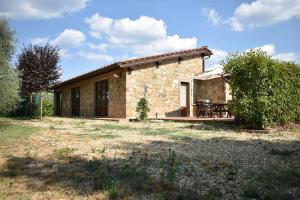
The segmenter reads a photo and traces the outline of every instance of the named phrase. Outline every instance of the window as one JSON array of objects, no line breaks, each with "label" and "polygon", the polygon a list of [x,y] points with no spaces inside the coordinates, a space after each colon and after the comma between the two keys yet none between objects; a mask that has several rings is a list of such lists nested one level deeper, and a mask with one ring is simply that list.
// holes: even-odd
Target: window
[{"label": "window", "polygon": [[103,81],[96,82],[95,101],[95,114],[96,116],[107,117],[108,115],[108,107],[109,95],[109,91],[108,80],[101,80]]},{"label": "window", "polygon": [[80,87],[74,87],[76,88],[72,88],[72,116],[80,116]]},{"label": "window", "polygon": [[57,116],[61,116],[62,114],[62,92],[55,92],[55,98],[54,96],[55,100],[55,115]]}]

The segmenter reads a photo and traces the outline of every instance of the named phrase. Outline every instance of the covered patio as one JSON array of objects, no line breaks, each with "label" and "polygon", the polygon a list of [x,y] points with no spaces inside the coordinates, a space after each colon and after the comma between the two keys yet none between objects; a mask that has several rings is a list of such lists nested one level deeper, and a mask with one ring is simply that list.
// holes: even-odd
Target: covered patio
[{"label": "covered patio", "polygon": [[220,118],[231,118],[232,116],[228,109],[228,104],[232,99],[228,82],[230,76],[224,73],[223,69],[216,69],[211,71],[200,74],[193,77],[193,85],[192,104],[193,112],[191,116],[196,117],[215,119]]}]

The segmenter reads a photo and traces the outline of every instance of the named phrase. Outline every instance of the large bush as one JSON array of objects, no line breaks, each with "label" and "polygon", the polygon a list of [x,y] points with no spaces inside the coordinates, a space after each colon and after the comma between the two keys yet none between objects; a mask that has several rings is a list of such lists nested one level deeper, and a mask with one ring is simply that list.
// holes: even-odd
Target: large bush
[{"label": "large bush", "polygon": [[283,62],[273,59],[264,52],[260,50],[254,50],[241,54],[237,53],[229,56],[224,63],[224,72],[230,74],[230,79],[229,84],[231,88],[234,101],[232,108],[237,118],[246,125],[255,128],[264,128],[279,124],[283,124],[296,119],[297,114],[300,110],[300,67],[294,63],[288,62]]}]

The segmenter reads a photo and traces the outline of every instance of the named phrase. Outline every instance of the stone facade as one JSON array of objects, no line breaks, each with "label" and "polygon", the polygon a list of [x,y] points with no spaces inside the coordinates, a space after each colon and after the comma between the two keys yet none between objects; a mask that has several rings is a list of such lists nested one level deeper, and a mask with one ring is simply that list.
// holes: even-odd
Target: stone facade
[{"label": "stone facade", "polygon": [[228,85],[223,78],[214,78],[216,79],[204,80],[194,80],[194,102],[195,104],[196,100],[205,99],[210,99],[212,102],[217,103],[223,103],[227,102],[226,96],[228,99],[230,95],[227,93],[229,93],[226,89],[226,84]]},{"label": "stone facade", "polygon": [[158,63],[144,64],[131,69],[125,68],[121,68],[117,70],[90,78],[54,89],[62,92],[62,116],[71,116],[71,89],[80,85],[80,116],[85,117],[95,117],[95,85],[98,81],[107,79],[109,84],[109,92],[108,117],[113,118],[133,118],[137,117],[136,108],[138,100],[144,96],[145,86],[147,90],[146,96],[150,107],[149,117],[156,117],[181,116],[180,105],[180,85],[183,83],[189,83],[189,99],[188,104],[191,109],[187,112],[188,116],[194,116],[195,100],[208,98],[215,102],[227,102],[230,98],[228,85],[226,85],[223,79],[219,78],[203,81],[192,79],[197,74],[202,73],[203,58],[199,55],[195,56],[191,56],[178,60],[177,58],[166,61],[161,61]]},{"label": "stone facade", "polygon": [[126,114],[125,103],[125,94],[126,74],[125,70],[112,71],[113,72],[98,76],[78,82],[54,90],[62,92],[62,116],[71,116],[72,109],[71,106],[71,88],[80,86],[80,116],[85,117],[95,117],[95,86],[96,82],[107,79],[109,83],[109,98],[108,113],[108,117],[117,118],[125,118]]},{"label": "stone facade", "polygon": [[[163,62],[158,65],[154,64],[145,65],[138,67],[131,71],[127,72],[126,83],[126,117],[129,118],[137,116],[135,111],[138,100],[144,95],[144,88],[147,87],[147,100],[149,101],[150,107],[149,117],[154,117],[157,115],[158,117],[173,116],[180,116],[180,85],[182,81],[190,84],[190,94],[192,97],[192,90],[193,76],[197,73],[202,72],[202,58],[199,56],[192,56],[179,61],[176,59]],[[192,102],[190,102],[190,106],[192,109]],[[193,113],[191,108],[190,115]]]}]

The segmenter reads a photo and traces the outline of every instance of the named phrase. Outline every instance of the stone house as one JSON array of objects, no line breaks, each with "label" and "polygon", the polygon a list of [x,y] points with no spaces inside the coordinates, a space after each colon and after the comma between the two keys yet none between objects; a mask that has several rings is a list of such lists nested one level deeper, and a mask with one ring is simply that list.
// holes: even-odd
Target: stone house
[{"label": "stone house", "polygon": [[206,80],[202,80],[199,76],[205,74],[205,60],[212,55],[212,51],[206,46],[200,48],[134,59],[114,63],[79,76],[73,78],[57,84],[53,87],[55,95],[55,112],[57,116],[92,117],[125,118],[134,118],[137,116],[136,111],[137,101],[144,96],[145,87],[147,90],[146,97],[149,102],[150,111],[149,117],[193,116],[195,116],[195,101],[198,99],[208,98],[215,102],[226,102],[228,98],[229,92],[225,81],[222,77]]}]

